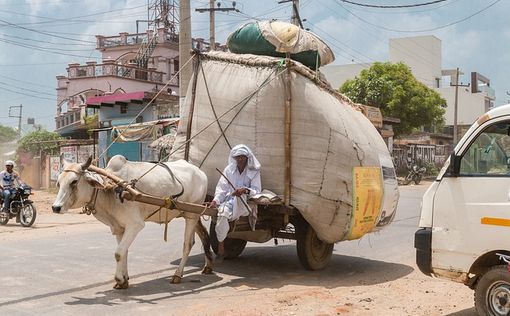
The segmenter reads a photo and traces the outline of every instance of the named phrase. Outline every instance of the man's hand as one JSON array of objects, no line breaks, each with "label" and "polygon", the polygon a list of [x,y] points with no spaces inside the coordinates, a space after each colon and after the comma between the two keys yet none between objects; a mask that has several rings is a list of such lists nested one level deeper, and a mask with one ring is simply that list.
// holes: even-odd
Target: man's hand
[{"label": "man's hand", "polygon": [[218,205],[217,205],[216,201],[212,200],[214,201],[209,202],[208,205],[209,208],[217,208]]},{"label": "man's hand", "polygon": [[240,189],[236,189],[232,194],[234,196],[240,196],[244,194],[248,194],[249,192],[250,191],[246,188],[238,188]]}]

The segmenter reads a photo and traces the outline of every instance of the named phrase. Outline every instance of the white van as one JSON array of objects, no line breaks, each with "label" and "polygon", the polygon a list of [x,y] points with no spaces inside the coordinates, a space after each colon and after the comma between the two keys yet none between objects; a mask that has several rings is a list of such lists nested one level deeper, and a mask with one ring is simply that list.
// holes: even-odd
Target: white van
[{"label": "white van", "polygon": [[510,315],[510,267],[508,261],[510,257],[510,104],[493,109],[481,116],[470,128],[457,145],[435,181],[428,189],[423,197],[419,229],[415,235],[416,260],[419,268],[425,274],[464,283],[475,290],[475,306],[479,315]]}]

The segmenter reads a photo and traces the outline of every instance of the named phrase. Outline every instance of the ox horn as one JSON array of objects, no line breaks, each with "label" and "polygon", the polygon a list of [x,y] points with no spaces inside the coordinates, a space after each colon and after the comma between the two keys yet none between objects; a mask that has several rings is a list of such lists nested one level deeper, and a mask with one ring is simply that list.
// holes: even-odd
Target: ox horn
[{"label": "ox horn", "polygon": [[88,169],[87,168],[91,165],[92,159],[92,158],[93,157],[89,156],[86,162],[81,165],[81,169],[84,171]]}]

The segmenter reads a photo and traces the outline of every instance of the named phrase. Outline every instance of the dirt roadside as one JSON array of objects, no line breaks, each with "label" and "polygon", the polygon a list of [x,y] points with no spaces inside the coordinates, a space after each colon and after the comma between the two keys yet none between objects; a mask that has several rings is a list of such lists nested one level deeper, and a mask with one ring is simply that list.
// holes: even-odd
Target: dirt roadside
[{"label": "dirt roadside", "polygon": [[[316,279],[310,278],[304,279],[299,275],[284,275],[285,280],[275,280],[274,276],[228,285],[226,289],[215,290],[192,304],[183,303],[172,306],[172,313],[188,315],[200,315],[207,311],[207,315],[449,315],[462,316],[475,315],[473,304],[473,292],[464,285],[427,277],[420,272],[414,262],[414,254],[410,254],[405,260],[397,263],[410,267],[404,275],[386,268],[381,273],[375,266],[366,272],[356,273],[356,268],[342,276],[342,285],[322,275]],[[23,238],[38,238],[48,234],[63,235],[82,231],[103,230],[108,229],[93,217],[82,214],[77,209],[64,216],[51,213],[51,206],[56,195],[43,191],[36,191],[32,197],[36,204],[38,215],[34,229],[22,229],[13,221],[6,226],[0,228],[0,242]]]}]

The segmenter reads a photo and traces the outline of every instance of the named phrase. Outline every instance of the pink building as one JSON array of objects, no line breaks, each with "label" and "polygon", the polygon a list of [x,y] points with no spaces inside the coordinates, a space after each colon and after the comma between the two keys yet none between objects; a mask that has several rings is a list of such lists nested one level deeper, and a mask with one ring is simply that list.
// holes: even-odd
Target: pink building
[{"label": "pink building", "polygon": [[[86,98],[108,94],[119,94],[136,91],[145,91],[149,92],[158,91],[168,83],[165,89],[168,94],[174,95],[178,93],[178,77],[173,75],[179,70],[178,47],[178,35],[170,33],[167,28],[159,28],[156,33],[150,30],[145,33],[132,34],[121,33],[117,36],[96,36],[97,40],[96,49],[102,53],[102,61],[99,63],[95,61],[89,61],[84,64],[70,63],[67,69],[67,76],[63,75],[57,76],[57,96],[56,131],[62,135],[74,138],[88,138],[84,124],[84,117],[94,113],[95,109],[86,109]],[[206,46],[198,41],[194,41],[195,47]]]}]

